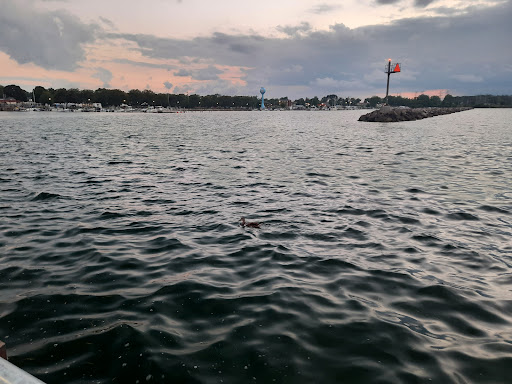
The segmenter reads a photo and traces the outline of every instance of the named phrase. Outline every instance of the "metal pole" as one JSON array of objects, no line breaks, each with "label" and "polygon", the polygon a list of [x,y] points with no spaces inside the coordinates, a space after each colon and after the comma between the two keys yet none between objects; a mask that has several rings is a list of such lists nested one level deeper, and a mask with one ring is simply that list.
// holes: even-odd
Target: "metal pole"
[{"label": "metal pole", "polygon": [[390,71],[391,64],[391,60],[390,58],[388,62],[387,81],[386,99],[386,106],[388,103],[389,85],[391,70]]}]

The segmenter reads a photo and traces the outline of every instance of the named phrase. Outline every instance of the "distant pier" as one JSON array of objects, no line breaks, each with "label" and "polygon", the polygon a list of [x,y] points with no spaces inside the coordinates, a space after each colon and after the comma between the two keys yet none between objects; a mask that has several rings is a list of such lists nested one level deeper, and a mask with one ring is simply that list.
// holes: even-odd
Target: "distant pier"
[{"label": "distant pier", "polygon": [[473,109],[469,107],[438,108],[400,108],[385,106],[380,109],[364,115],[359,118],[359,121],[368,122],[389,122],[412,121],[428,118],[440,115],[444,115]]}]

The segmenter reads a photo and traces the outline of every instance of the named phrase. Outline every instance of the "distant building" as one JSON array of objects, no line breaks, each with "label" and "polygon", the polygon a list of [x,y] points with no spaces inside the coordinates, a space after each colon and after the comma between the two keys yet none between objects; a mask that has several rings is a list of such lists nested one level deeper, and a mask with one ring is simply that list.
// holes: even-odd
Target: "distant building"
[{"label": "distant building", "polygon": [[9,105],[17,105],[18,103],[19,102],[15,99],[11,97],[7,98],[1,98],[0,100],[0,104]]},{"label": "distant building", "polygon": [[17,100],[11,97],[7,98],[0,98],[0,110],[5,111],[10,111],[15,109],[19,103]]}]

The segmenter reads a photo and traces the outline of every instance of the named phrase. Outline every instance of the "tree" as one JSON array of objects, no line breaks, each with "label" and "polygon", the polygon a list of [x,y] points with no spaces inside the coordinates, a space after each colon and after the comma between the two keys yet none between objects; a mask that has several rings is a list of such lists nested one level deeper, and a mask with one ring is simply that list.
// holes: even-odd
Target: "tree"
[{"label": "tree", "polygon": [[85,103],[90,104],[94,99],[94,91],[92,90],[83,90],[81,91],[80,92],[80,97],[79,95],[80,101],[81,103]]},{"label": "tree", "polygon": [[380,97],[376,96],[371,96],[373,97],[368,98],[365,100],[369,105],[370,107],[375,108],[377,104],[381,104],[382,103],[382,99]]},{"label": "tree", "polygon": [[15,85],[7,85],[9,86],[5,86],[3,92],[7,97],[11,97],[17,100],[18,101],[22,101],[24,102],[28,100],[27,96],[27,92],[20,88],[19,86]]},{"label": "tree", "polygon": [[308,103],[312,106],[313,106],[317,107],[320,102],[319,98],[316,96],[314,96],[314,97],[310,99],[306,98],[306,103]]},{"label": "tree", "polygon": [[445,107],[452,107],[456,105],[455,99],[451,94],[447,94],[444,98],[442,102],[442,106]]},{"label": "tree", "polygon": [[428,95],[422,94],[416,98],[416,106],[419,107],[428,107],[430,102],[430,99]]},{"label": "tree", "polygon": [[52,101],[55,103],[64,103],[68,102],[67,97],[68,93],[66,89],[65,88],[61,88],[56,90],[52,98]]},{"label": "tree", "polygon": [[0,97],[3,97],[4,92],[4,88],[1,84],[0,86]]},{"label": "tree", "polygon": [[76,104],[80,102],[80,92],[79,90],[75,88],[72,88],[67,91],[67,102],[70,103],[74,103]]},{"label": "tree", "polygon": [[142,92],[142,96],[143,102],[147,103],[149,105],[153,105],[153,104],[155,100],[155,93],[152,91],[147,89]]},{"label": "tree", "polygon": [[128,101],[131,106],[138,106],[142,105],[143,102],[144,104],[144,96],[141,90],[133,89],[128,92]]},{"label": "tree", "polygon": [[38,101],[40,104],[40,100],[41,96],[46,90],[44,87],[40,86],[36,86],[33,91],[34,99],[33,101],[37,103]]},{"label": "tree", "polygon": [[324,96],[321,100],[322,103],[325,103],[332,107],[333,106],[337,104],[338,100],[338,96],[334,94],[329,94],[331,95]]},{"label": "tree", "polygon": [[193,94],[188,97],[189,107],[192,108],[196,108],[201,106],[200,101],[201,103],[201,99],[200,96],[196,94]]},{"label": "tree", "polygon": [[[106,105],[115,106],[119,106],[127,101],[127,94],[123,91],[118,89],[115,89],[111,90],[106,90],[109,95],[109,103]],[[162,103],[158,104],[161,105]]]},{"label": "tree", "polygon": [[47,90],[46,90],[38,97],[40,98],[36,98],[37,102],[41,104],[51,104],[51,100],[50,100],[52,96],[50,92]]},{"label": "tree", "polygon": [[441,100],[439,96],[431,96],[430,99],[430,103],[429,105],[433,107],[437,107],[441,106]]}]

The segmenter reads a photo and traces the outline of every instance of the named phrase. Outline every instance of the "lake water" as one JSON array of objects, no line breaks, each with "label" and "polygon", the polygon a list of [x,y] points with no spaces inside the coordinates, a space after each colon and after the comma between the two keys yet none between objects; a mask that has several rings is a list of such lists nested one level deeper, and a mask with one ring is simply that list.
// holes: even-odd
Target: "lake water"
[{"label": "lake water", "polygon": [[[356,122],[363,111],[317,112],[211,112],[175,114],[0,113],[0,339],[7,343],[10,361],[48,383],[506,383],[512,378],[512,110],[474,110],[412,122],[382,124]],[[240,227],[239,218],[261,222],[261,229]]]}]

